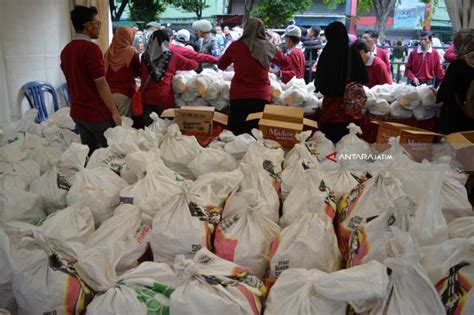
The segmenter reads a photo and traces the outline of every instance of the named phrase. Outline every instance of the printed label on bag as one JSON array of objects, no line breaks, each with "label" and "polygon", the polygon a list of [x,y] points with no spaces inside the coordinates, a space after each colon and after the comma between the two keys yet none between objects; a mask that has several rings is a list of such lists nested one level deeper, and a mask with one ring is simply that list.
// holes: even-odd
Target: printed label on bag
[{"label": "printed label on bag", "polygon": [[132,197],[122,197],[121,195],[120,200],[120,204],[133,204],[134,198]]},{"label": "printed label on bag", "polygon": [[126,156],[127,155],[121,154],[115,154],[109,156],[100,162],[108,168],[115,172],[116,174],[120,176],[121,172],[124,167],[124,160]]},{"label": "printed label on bag", "polygon": [[146,288],[141,290],[136,289],[137,299],[146,305],[147,309],[147,314],[151,315],[153,314],[166,315],[170,314],[170,305],[164,305],[154,298],[157,294],[162,295],[169,299],[171,295],[174,291],[174,289],[161,283],[156,282],[151,286],[146,286]]},{"label": "printed label on bag", "polygon": [[283,271],[289,269],[289,259],[285,260],[278,261],[277,265],[275,265],[275,274],[277,278]]},{"label": "printed label on bag", "polygon": [[350,219],[348,226],[351,229],[357,229],[360,225],[363,219],[364,218],[362,218],[358,216],[355,216]]},{"label": "printed label on bag", "polygon": [[59,173],[57,173],[57,184],[58,188],[64,190],[69,191],[71,187],[71,183],[69,181],[66,177]]},{"label": "printed label on bag", "polygon": [[219,228],[224,232],[225,232],[236,223],[239,221],[240,217],[240,215],[235,215],[231,217],[224,220],[219,223]]},{"label": "printed label on bag", "polygon": [[208,220],[208,216],[206,212],[203,207],[194,202],[190,202],[188,206],[191,214],[191,216],[196,217],[201,221],[206,221]]}]

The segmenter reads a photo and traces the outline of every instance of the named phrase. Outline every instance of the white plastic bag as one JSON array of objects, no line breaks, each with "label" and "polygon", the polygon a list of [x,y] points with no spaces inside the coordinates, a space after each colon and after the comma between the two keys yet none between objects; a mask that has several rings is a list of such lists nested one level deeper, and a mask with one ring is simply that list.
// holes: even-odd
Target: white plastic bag
[{"label": "white plastic bag", "polygon": [[128,271],[124,274],[120,276],[116,284],[101,294],[96,296],[93,300],[87,307],[87,313],[101,315],[128,314],[140,314],[144,315],[151,314],[169,314],[169,310],[170,298],[177,284],[175,273],[165,264],[160,264],[153,262],[144,262],[137,267]]},{"label": "white plastic bag", "polygon": [[472,314],[474,311],[474,292],[472,288],[472,284],[474,280],[474,237],[467,239],[454,239],[446,241],[440,244],[422,248],[419,252],[420,262],[436,289],[444,305],[447,314]]},{"label": "white plastic bag", "polygon": [[310,270],[298,269],[289,269],[282,273],[270,291],[266,304],[265,314],[271,315],[280,314],[328,314],[345,315],[349,303],[357,313],[371,310],[373,302],[387,297],[389,280],[385,266],[377,262],[373,261],[367,264],[344,270],[328,273],[314,269]]},{"label": "white plastic bag", "polygon": [[368,111],[372,114],[377,115],[381,115],[381,116],[390,114],[391,110],[389,103],[385,99],[381,98],[378,98],[373,105],[369,106],[368,107]]},{"label": "white plastic bag", "polygon": [[336,199],[330,187],[328,187],[321,172],[314,170],[310,170],[305,173],[305,175],[293,188],[283,203],[283,213],[279,223],[281,227],[285,227],[298,220],[298,218],[307,214],[312,214],[317,213],[327,215],[330,219],[334,219],[336,208]]},{"label": "white plastic bag", "polygon": [[254,277],[247,275],[246,269],[238,265],[220,258],[204,248],[197,252],[192,260],[186,260],[183,255],[176,256],[176,262],[174,266],[180,283],[171,296],[170,313],[186,315],[191,314],[212,314],[259,315],[262,311],[265,289],[262,281]]},{"label": "white plastic bag", "polygon": [[241,209],[234,214],[223,219],[216,228],[214,243],[215,251],[216,255],[222,258],[240,265],[246,268],[250,274],[263,279],[268,265],[268,259],[271,242],[280,231],[279,226],[264,214],[262,209],[266,206],[265,201],[260,198],[257,192],[247,191],[242,192],[248,204],[243,204]]},{"label": "white plastic bag", "polygon": [[93,169],[83,169],[76,173],[74,181],[66,197],[67,206],[75,203],[80,202],[82,206],[86,206],[90,208],[94,216],[94,221],[97,227],[102,223],[102,221],[111,216],[115,207],[120,203],[119,194],[122,189],[128,186],[128,183],[108,168],[101,167]]},{"label": "white plastic bag", "polygon": [[150,242],[153,253],[154,261],[166,263],[172,267],[176,255],[182,254],[189,258],[193,257],[198,250],[204,247],[210,248],[210,236],[212,232],[213,226],[208,223],[208,214],[202,206],[192,201],[190,194],[185,187],[181,187],[181,193],[164,204],[162,208],[156,215],[153,220],[152,233],[152,237]]},{"label": "white plastic bag", "polygon": [[468,217],[464,217],[456,219],[452,221],[448,224],[448,229],[449,237],[450,239],[459,238],[470,238],[474,237],[474,216],[470,216]]},{"label": "white plastic bag", "polygon": [[296,268],[311,269],[316,269],[330,273],[338,270],[340,266],[340,254],[332,221],[328,216],[317,213],[303,215],[295,222],[283,229],[273,241],[271,246],[270,257],[270,267],[267,279],[269,285],[273,284],[278,277],[284,270]]},{"label": "white plastic bag", "polygon": [[160,146],[162,159],[168,167],[186,178],[193,178],[194,176],[187,166],[203,149],[199,144],[194,136],[186,136],[182,135],[177,125],[175,124],[169,126],[166,134]]},{"label": "white plastic bag", "polygon": [[229,154],[221,150],[214,149],[208,148],[204,148],[187,166],[192,172],[196,178],[203,175],[213,172],[230,172],[236,169],[238,165],[236,160]]}]

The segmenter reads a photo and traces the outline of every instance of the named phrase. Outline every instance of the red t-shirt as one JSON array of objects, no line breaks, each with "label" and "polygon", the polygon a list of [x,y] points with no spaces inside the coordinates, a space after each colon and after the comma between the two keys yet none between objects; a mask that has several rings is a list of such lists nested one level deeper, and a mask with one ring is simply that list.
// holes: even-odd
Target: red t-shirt
[{"label": "red t-shirt", "polygon": [[[251,56],[249,48],[242,41],[235,41],[230,44],[221,58],[218,63],[219,69],[224,70],[233,63],[234,71],[235,73],[232,79],[229,95],[229,100],[244,99],[261,99],[270,102],[272,98],[271,95],[270,81],[268,75],[269,66],[264,68],[259,61]],[[282,52],[277,52],[277,53],[271,62],[274,62],[281,59],[284,63]]]},{"label": "red t-shirt", "polygon": [[391,84],[392,84],[392,81],[385,64],[381,59],[376,56],[375,55],[372,65],[366,67],[368,75],[368,81],[367,86],[370,88],[376,85]]},{"label": "red t-shirt", "polygon": [[131,98],[136,90],[135,78],[139,76],[140,72],[140,64],[139,55],[135,54],[128,67],[125,65],[116,71],[114,71],[109,67],[106,72],[106,78],[109,85],[112,93],[118,93],[123,94]]},{"label": "red t-shirt", "polygon": [[288,65],[276,63],[280,68],[281,74],[281,82],[285,83],[289,82],[293,77],[300,78],[304,78],[305,57],[302,51],[298,48],[294,48],[287,56],[284,56],[287,60]]},{"label": "red t-shirt", "polygon": [[415,77],[419,80],[432,80],[436,76],[441,82],[444,77],[444,71],[441,65],[440,58],[436,50],[437,49],[431,49],[431,52],[427,52],[423,58],[423,53],[419,53],[418,49],[414,49],[410,54],[407,62],[405,71],[407,76],[412,81]]},{"label": "red t-shirt", "polygon": [[172,52],[176,52],[185,57],[196,61],[199,63],[217,63],[219,60],[219,58],[208,54],[199,53],[192,50],[188,48],[176,45],[170,43],[169,48]]},{"label": "red t-shirt", "polygon": [[[196,61],[188,59],[177,53],[173,53],[168,64],[168,68],[160,82],[157,82],[151,79],[145,89],[142,93],[142,98],[143,104],[169,108],[175,107],[174,100],[174,93],[172,87],[172,80],[177,71],[185,71],[194,70],[198,67],[198,63]],[[141,61],[141,83],[144,85],[149,74],[148,69],[143,60]]]},{"label": "red t-shirt", "polygon": [[384,49],[377,47],[375,56],[381,59],[384,63],[387,69],[388,74],[390,75],[391,71],[391,67],[390,63],[389,56],[388,52]]},{"label": "red t-shirt", "polygon": [[90,123],[100,123],[112,119],[112,115],[110,111],[103,102],[96,87],[94,80],[105,76],[105,71],[103,55],[98,45],[89,40],[83,39],[74,39],[65,46],[60,55],[61,64],[60,65],[67,82],[71,106],[70,115],[73,120]]}]

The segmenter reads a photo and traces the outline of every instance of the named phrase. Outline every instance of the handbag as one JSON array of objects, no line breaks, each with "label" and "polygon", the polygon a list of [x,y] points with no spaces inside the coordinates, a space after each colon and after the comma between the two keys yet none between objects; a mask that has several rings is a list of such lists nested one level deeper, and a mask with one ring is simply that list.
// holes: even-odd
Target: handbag
[{"label": "handbag", "polygon": [[137,88],[137,90],[132,97],[131,104],[132,102],[132,112],[135,117],[141,117],[143,114],[143,108],[142,93],[146,88],[150,80],[150,75],[148,75],[146,80],[143,85],[142,84],[138,90]]},{"label": "handbag", "polygon": [[362,84],[355,82],[350,82],[351,76],[351,57],[352,53],[350,48],[348,52],[349,53],[348,58],[348,67],[344,97],[343,103],[341,107],[344,112],[349,115],[354,115],[360,113],[365,104],[367,100],[367,96],[365,92]]}]

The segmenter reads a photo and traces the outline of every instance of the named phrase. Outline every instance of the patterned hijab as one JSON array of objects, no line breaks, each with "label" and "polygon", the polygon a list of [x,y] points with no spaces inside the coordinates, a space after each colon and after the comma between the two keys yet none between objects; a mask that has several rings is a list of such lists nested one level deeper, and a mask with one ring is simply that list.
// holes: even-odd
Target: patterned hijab
[{"label": "patterned hijab", "polygon": [[160,82],[167,70],[169,62],[171,58],[172,54],[169,48],[169,37],[165,30],[158,30],[153,32],[148,43],[145,51],[142,56],[142,59],[148,69],[148,71],[153,80]]},{"label": "patterned hijab", "polygon": [[104,56],[106,69],[110,67],[113,71],[117,71],[124,66],[129,66],[132,60],[134,55],[138,53],[136,49],[133,47],[133,43],[135,34],[135,30],[129,27],[118,27],[113,37],[111,44],[107,50]]},{"label": "patterned hijab", "polygon": [[466,29],[458,32],[454,35],[453,40],[454,47],[458,58],[465,60],[468,65],[474,68],[474,29]]},{"label": "patterned hijab", "polygon": [[265,35],[265,31],[263,22],[259,19],[255,18],[249,18],[245,26],[243,34],[240,39],[250,50],[250,54],[254,59],[258,60],[261,65],[265,68],[269,66],[271,61],[274,57],[277,51],[275,46],[268,41]]}]

